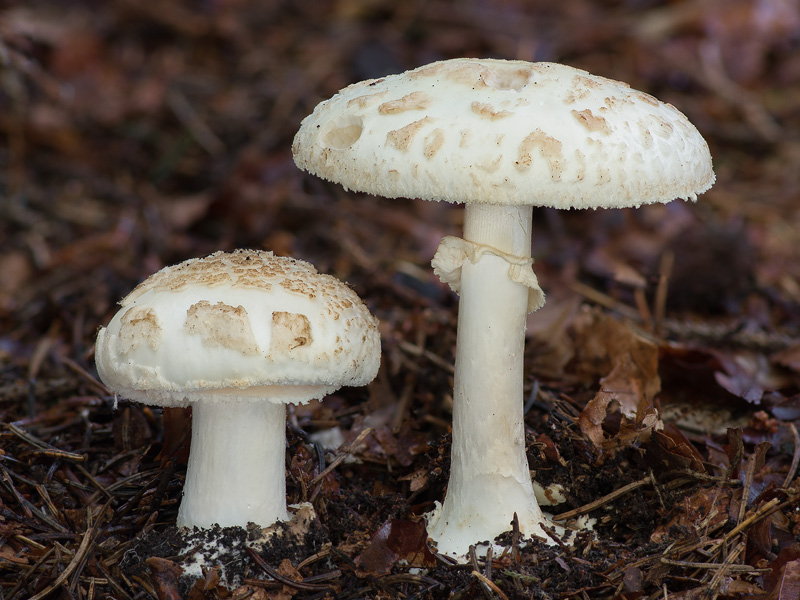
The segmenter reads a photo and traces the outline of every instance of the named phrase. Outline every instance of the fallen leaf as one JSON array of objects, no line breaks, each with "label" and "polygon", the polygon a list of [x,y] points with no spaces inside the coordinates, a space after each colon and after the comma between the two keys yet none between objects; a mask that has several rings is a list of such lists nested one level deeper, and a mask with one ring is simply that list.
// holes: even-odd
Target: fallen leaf
[{"label": "fallen leaf", "polygon": [[151,579],[159,600],[182,600],[183,598],[179,590],[178,580],[183,571],[181,567],[174,562],[164,558],[156,557],[150,557],[145,561],[151,572]]},{"label": "fallen leaf", "polygon": [[795,544],[794,546],[781,551],[776,559],[770,565],[771,572],[764,576],[764,589],[768,591],[767,596],[758,596],[764,600],[797,600],[800,596],[800,544]]},{"label": "fallen leaf", "polygon": [[600,380],[601,388],[593,399],[589,401],[578,419],[578,423],[585,435],[598,447],[604,444],[603,424],[609,412],[619,412],[623,416],[634,420],[635,425],[640,425],[652,407],[655,396],[660,391],[660,379],[658,373],[658,347],[625,324],[605,315],[596,314],[579,336],[579,345],[583,348],[582,359],[585,370],[603,368],[610,369]]},{"label": "fallen leaf", "polygon": [[427,546],[427,533],[424,523],[393,519],[385,522],[372,538],[369,545],[355,560],[361,574],[380,575],[388,573],[397,562],[402,560],[410,566],[419,567],[431,567],[437,563],[434,556]]}]

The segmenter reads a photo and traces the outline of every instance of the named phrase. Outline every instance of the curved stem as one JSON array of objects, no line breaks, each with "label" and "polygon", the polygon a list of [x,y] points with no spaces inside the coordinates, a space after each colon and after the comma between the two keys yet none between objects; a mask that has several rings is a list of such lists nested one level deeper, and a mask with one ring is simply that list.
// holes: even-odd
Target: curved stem
[{"label": "curved stem", "polygon": [[[514,513],[518,516],[521,531],[527,535],[543,533],[538,525],[543,519],[534,495],[525,452],[525,436],[523,418],[523,364],[528,288],[508,278],[508,263],[498,256],[484,254],[475,264],[467,260],[462,267],[455,372],[451,474],[444,503],[429,519],[428,533],[437,541],[439,552],[466,554],[470,544],[492,539],[510,528]],[[465,239],[490,246],[514,256],[530,257],[531,239],[531,207],[468,205],[465,210]]]},{"label": "curved stem", "polygon": [[285,489],[285,405],[264,400],[249,400],[238,402],[215,401],[211,397],[205,401],[192,403],[192,439],[183,497],[178,514],[177,526],[209,528],[215,523],[221,526],[246,526],[250,521],[264,527],[288,518]]}]

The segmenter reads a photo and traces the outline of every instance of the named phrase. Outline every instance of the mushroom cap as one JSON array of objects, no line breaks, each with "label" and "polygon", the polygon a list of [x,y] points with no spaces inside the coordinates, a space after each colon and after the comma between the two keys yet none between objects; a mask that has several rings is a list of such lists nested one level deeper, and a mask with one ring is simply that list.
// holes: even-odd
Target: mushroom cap
[{"label": "mushroom cap", "polygon": [[548,206],[558,208],[618,208],[683,198],[693,200],[715,182],[708,145],[687,118],[674,107],[621,83],[561,64],[487,59],[455,59],[433,63],[404,73],[353,84],[319,105],[302,123],[293,143],[294,160],[299,168],[354,190],[387,197],[404,197],[467,203]]},{"label": "mushroom cap", "polygon": [[374,379],[380,364],[380,340],[376,320],[352,289],[334,277],[319,273],[308,263],[263,251],[239,250],[231,253],[219,252],[162,269],[145,280],[120,302],[121,307],[107,327],[98,332],[95,355],[99,377],[112,391],[127,398],[157,405],[180,406],[199,400],[267,399],[274,402],[301,402],[321,397],[344,385],[364,385]]}]

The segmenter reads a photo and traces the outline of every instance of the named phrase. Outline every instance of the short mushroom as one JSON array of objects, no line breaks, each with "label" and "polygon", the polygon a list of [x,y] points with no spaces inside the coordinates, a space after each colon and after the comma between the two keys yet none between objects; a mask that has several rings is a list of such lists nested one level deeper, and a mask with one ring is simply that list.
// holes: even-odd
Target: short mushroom
[{"label": "short mushroom", "polygon": [[319,274],[311,264],[263,251],[241,250],[230,253],[220,252],[165,268],[149,277],[122,300],[120,310],[97,335],[96,364],[101,380],[118,396],[159,406],[193,406],[191,447],[184,492],[177,519],[178,526],[246,526],[250,521],[264,527],[287,518],[284,472],[286,403],[300,403],[323,397],[342,386],[364,386],[376,376],[380,360],[380,342],[376,320],[351,288],[330,275]]},{"label": "short mushroom", "polygon": [[525,451],[523,415],[523,356],[526,313],[543,305],[544,297],[531,266],[531,206],[566,208],[630,207],[682,198],[693,200],[715,182],[708,145],[680,111],[624,84],[560,64],[486,59],[455,59],[434,63],[397,75],[353,84],[319,105],[303,122],[292,145],[298,167],[354,190],[382,196],[416,198],[465,204],[464,239],[444,237],[432,263],[437,274],[460,294],[455,372],[451,473],[444,503],[429,516],[429,531],[441,551],[463,555],[472,544],[506,532],[516,511],[523,534],[541,534],[542,515],[533,493]]}]

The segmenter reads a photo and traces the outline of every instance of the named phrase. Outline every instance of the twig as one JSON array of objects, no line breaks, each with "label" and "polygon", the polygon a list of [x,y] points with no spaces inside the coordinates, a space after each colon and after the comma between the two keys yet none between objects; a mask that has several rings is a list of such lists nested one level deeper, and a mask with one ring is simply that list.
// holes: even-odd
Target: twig
[{"label": "twig", "polygon": [[788,472],[783,484],[783,488],[788,488],[795,475],[800,464],[800,435],[795,424],[789,421],[788,425],[792,434],[794,442],[794,451],[792,461]]},{"label": "twig", "polygon": [[348,457],[354,454],[360,444],[372,430],[370,426],[361,431],[357,438],[351,443],[347,445],[346,449],[340,451],[336,458],[321,472],[310,481],[309,485],[314,485],[326,476],[332,471]]},{"label": "twig", "polygon": [[92,522],[92,515],[91,508],[87,508],[87,529],[79,546],[72,559],[60,574],[51,584],[34,596],[28,600],[40,600],[48,595],[53,591],[61,586],[75,569],[83,560],[84,555],[88,549],[95,530],[95,526]]},{"label": "twig", "polygon": [[591,301],[604,307],[614,311],[635,322],[639,321],[641,317],[639,311],[627,305],[622,303],[607,295],[579,281],[573,281],[568,285],[571,289]]},{"label": "twig", "polygon": [[744,486],[742,492],[742,496],[739,508],[737,522],[741,522],[744,518],[746,514],[748,503],[749,505],[749,497],[755,470],[755,456],[751,456],[747,459]]},{"label": "twig", "polygon": [[666,306],[668,294],[669,279],[673,270],[675,255],[671,250],[667,250],[662,254],[659,266],[659,279],[656,290],[655,305],[655,332],[659,337],[663,335],[663,326],[666,314]]},{"label": "twig", "polygon": [[[476,548],[475,545],[470,545],[468,555],[470,560],[470,564],[473,569],[473,574],[479,573],[479,564],[477,558]],[[482,575],[479,582],[482,593],[487,600],[492,600],[491,589],[482,579],[486,579]]]},{"label": "twig", "polygon": [[512,526],[512,542],[511,546],[512,552],[512,559],[515,563],[519,563],[520,559],[520,549],[519,544],[521,535],[518,516],[515,511],[513,517],[511,524]]},{"label": "twig", "polygon": [[584,514],[588,513],[634,490],[649,484],[656,484],[650,475],[644,478],[626,485],[604,496],[581,507],[556,515],[551,518],[555,521],[562,521]]},{"label": "twig", "polygon": [[327,545],[323,547],[320,551],[308,557],[298,564],[296,568],[299,571],[316,561],[326,557],[331,553],[331,546],[329,542]]},{"label": "twig", "polygon": [[22,440],[41,451],[35,454],[43,454],[49,457],[61,459],[76,462],[82,462],[86,460],[86,456],[81,454],[65,451],[57,448],[38,439],[14,423],[8,423],[6,426],[13,434]]},{"label": "twig", "polygon": [[60,360],[63,364],[85,379],[102,394],[105,396],[111,395],[111,391],[101,382],[93,376],[80,365],[66,356],[61,356]]},{"label": "twig", "polygon": [[733,529],[718,543],[710,551],[715,552],[724,544],[728,542],[751,525],[783,507],[788,505],[796,501],[797,497],[795,496],[781,503],[776,497],[763,505],[751,515],[741,522]]},{"label": "twig", "polygon": [[273,579],[278,582],[289,587],[303,591],[316,591],[332,589],[332,586],[323,584],[314,584],[294,581],[283,576],[269,566],[253,548],[247,547],[247,552],[257,566]]},{"label": "twig", "polygon": [[487,586],[499,596],[503,600],[509,600],[503,591],[492,581],[476,570],[473,570],[471,574],[476,577],[479,581]]},{"label": "twig", "polygon": [[[724,563],[713,563],[699,562],[683,561],[661,558],[660,561],[663,564],[687,568],[715,570],[723,567]],[[769,569],[760,569],[747,565],[732,564],[728,566],[728,571],[754,574],[754,575],[772,571]]]},{"label": "twig", "polygon": [[715,573],[708,585],[707,590],[713,590],[713,598],[715,599],[718,595],[717,589],[723,576],[734,566],[733,563],[739,556],[746,547],[746,542],[741,542],[728,556],[717,571]]},{"label": "twig", "polygon": [[398,344],[399,349],[413,356],[419,357],[421,356],[426,358],[431,362],[449,373],[454,373],[454,366],[439,356],[426,349],[406,341],[400,341]]}]

